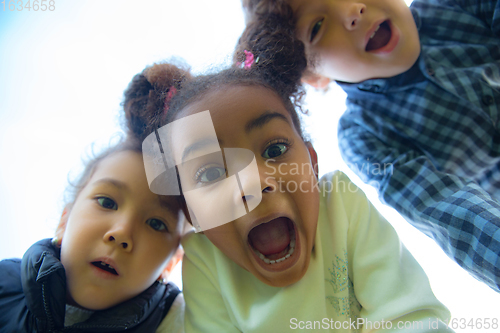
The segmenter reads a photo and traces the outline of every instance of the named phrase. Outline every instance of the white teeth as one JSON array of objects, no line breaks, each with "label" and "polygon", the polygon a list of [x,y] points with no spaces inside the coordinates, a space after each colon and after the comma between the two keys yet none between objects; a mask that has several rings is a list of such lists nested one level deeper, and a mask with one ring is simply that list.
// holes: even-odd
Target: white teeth
[{"label": "white teeth", "polygon": [[261,260],[262,260],[267,264],[273,264],[282,262],[289,258],[294,252],[296,241],[295,233],[293,233],[290,238],[289,250],[288,250],[286,255],[283,257],[278,259],[272,260],[271,260],[267,258],[261,253],[258,250],[254,249],[254,251]]},{"label": "white teeth", "polygon": [[101,267],[102,266],[106,266],[110,268],[114,268],[108,264],[104,263],[105,262],[100,262]]},{"label": "white teeth", "polygon": [[380,26],[380,24],[375,30],[370,37],[370,39],[373,38],[377,31],[379,30]]}]

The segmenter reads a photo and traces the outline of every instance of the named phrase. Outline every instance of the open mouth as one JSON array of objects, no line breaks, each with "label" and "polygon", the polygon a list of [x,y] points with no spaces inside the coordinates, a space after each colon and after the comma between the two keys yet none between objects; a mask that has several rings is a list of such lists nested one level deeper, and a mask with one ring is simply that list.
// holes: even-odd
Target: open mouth
[{"label": "open mouth", "polygon": [[91,262],[91,264],[98,268],[102,270],[110,273],[114,275],[118,275],[117,271],[110,265],[105,263],[106,262],[98,261],[94,261],[96,262]]},{"label": "open mouth", "polygon": [[382,48],[388,44],[392,36],[392,32],[389,20],[386,20],[380,24],[372,34],[366,46],[365,50],[368,52],[377,50]]},{"label": "open mouth", "polygon": [[251,230],[248,236],[248,241],[252,249],[260,260],[261,260],[266,264],[273,265],[287,260],[292,257],[295,250],[296,242],[296,234],[294,226],[291,220],[285,217],[280,217],[259,225]]}]

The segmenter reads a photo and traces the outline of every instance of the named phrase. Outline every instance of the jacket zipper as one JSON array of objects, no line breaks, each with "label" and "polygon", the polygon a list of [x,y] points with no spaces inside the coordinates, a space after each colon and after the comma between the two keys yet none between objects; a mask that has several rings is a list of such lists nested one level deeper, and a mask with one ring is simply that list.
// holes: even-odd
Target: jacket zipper
[{"label": "jacket zipper", "polygon": [[53,318],[50,312],[49,307],[47,300],[46,293],[46,283],[42,283],[42,292],[43,304],[47,319],[48,323],[49,332],[56,332],[54,329],[54,323]]}]

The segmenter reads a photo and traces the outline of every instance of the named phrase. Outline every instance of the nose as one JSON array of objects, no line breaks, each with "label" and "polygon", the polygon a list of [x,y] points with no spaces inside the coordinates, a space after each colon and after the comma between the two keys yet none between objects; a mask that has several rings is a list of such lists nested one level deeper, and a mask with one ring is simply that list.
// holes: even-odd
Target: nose
[{"label": "nose", "polygon": [[127,252],[131,252],[133,248],[133,240],[132,233],[133,235],[132,226],[132,220],[126,220],[114,224],[105,234],[103,237],[104,242],[120,248]]},{"label": "nose", "polygon": [[[277,183],[276,182],[273,178],[272,181],[269,181],[268,179],[267,183],[262,184],[261,186],[262,188],[261,193],[263,194],[272,192],[276,189],[276,185],[273,183]],[[254,199],[256,195],[248,194],[247,195],[243,195],[242,198],[245,201],[249,201]]]},{"label": "nose", "polygon": [[257,163],[256,167],[251,177],[248,176],[240,178],[240,182],[242,187],[242,193],[241,197],[250,211],[253,209],[264,199],[265,193],[270,193],[277,189],[278,187],[274,172],[271,172],[271,169],[263,163]]},{"label": "nose", "polygon": [[366,5],[359,3],[351,3],[345,7],[345,15],[343,21],[345,28],[350,31],[357,29],[364,13],[366,9]]},{"label": "nose", "polygon": [[270,193],[276,190],[277,188],[277,184],[275,179],[273,178],[267,179],[267,182],[263,185],[262,194],[269,193]]}]

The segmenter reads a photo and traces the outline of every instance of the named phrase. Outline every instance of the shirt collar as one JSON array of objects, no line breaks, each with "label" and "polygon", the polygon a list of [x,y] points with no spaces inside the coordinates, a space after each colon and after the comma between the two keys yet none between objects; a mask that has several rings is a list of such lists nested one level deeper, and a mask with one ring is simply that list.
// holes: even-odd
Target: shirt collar
[{"label": "shirt collar", "polygon": [[413,16],[416,26],[418,31],[420,31],[421,25],[421,18],[418,12],[415,8],[411,7],[410,8],[411,12]]}]

